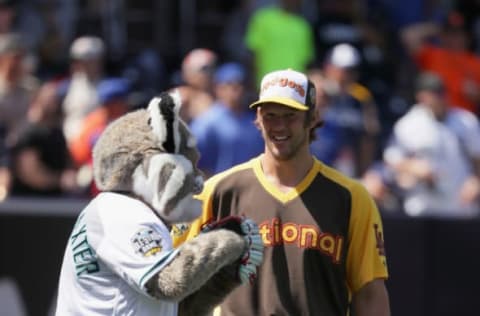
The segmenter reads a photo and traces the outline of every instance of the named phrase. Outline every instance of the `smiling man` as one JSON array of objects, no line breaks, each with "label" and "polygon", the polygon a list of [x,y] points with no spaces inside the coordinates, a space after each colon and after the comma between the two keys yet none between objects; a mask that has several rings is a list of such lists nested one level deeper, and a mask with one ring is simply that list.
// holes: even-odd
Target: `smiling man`
[{"label": "smiling man", "polygon": [[389,300],[384,281],[388,276],[383,239],[383,233],[380,215],[372,199],[359,183],[345,176],[314,158],[309,148],[313,133],[320,121],[315,105],[315,87],[304,74],[291,70],[282,70],[267,74],[262,80],[259,99],[249,107],[256,110],[256,124],[262,134],[265,144],[264,153],[248,162],[236,166],[209,179],[199,197],[204,203],[202,217],[190,226],[174,230],[177,244],[196,235],[204,223],[231,215],[244,215],[255,220],[259,226],[265,249],[263,265],[257,270],[258,276],[252,284],[236,289],[221,306],[221,315],[348,315],[351,308],[357,316],[390,315]]}]

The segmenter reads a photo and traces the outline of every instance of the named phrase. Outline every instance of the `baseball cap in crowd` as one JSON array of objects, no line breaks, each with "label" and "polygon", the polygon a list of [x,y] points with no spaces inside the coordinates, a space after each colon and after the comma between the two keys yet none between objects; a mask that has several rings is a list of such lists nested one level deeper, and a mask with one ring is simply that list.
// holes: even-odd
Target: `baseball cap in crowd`
[{"label": "baseball cap in crowd", "polygon": [[441,77],[435,73],[431,72],[423,72],[418,75],[416,81],[416,90],[419,91],[428,91],[437,92],[439,93],[444,91],[445,89],[444,83]]},{"label": "baseball cap in crowd", "polygon": [[331,49],[327,55],[327,62],[335,66],[343,68],[351,68],[356,67],[361,63],[361,58],[357,48],[347,43],[342,43],[336,45]]},{"label": "baseball cap in crowd", "polygon": [[315,85],[308,79],[306,75],[300,72],[289,69],[285,70],[274,71],[265,75],[261,81],[259,99],[250,105],[250,109],[265,103],[276,103],[299,110],[306,111],[315,107]]},{"label": "baseball cap in crowd", "polygon": [[130,92],[130,82],[123,78],[110,78],[102,80],[99,84],[97,88],[98,96],[100,103],[104,104],[115,99],[123,98],[127,98]]},{"label": "baseball cap in crowd", "polygon": [[182,62],[182,71],[190,71],[213,70],[216,64],[217,60],[217,55],[212,51],[208,49],[202,48],[197,48],[189,52],[184,58]]},{"label": "baseball cap in crowd", "polygon": [[214,83],[243,83],[245,79],[245,70],[244,66],[239,63],[233,62],[230,62],[220,65],[214,75]]},{"label": "baseball cap in crowd", "polygon": [[71,46],[70,51],[70,58],[77,60],[88,60],[97,59],[103,57],[105,50],[105,46],[103,40],[97,37],[93,36],[83,36],[74,40]]}]

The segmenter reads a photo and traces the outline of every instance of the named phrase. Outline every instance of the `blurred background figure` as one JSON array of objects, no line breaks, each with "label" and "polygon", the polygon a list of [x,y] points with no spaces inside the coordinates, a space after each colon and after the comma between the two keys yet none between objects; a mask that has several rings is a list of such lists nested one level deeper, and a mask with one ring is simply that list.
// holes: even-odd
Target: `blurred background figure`
[{"label": "blurred background figure", "polygon": [[9,190],[10,184],[10,172],[8,166],[8,154],[5,137],[6,131],[5,127],[0,124],[0,201],[4,200],[7,196]]},{"label": "blurred background figure", "polygon": [[110,122],[124,114],[130,110],[129,97],[131,91],[130,82],[122,78],[109,78],[101,81],[98,85],[98,98],[99,106],[85,117],[80,126],[76,137],[72,139],[69,145],[69,149],[75,165],[80,171],[81,182],[83,186],[88,186],[93,188],[91,192],[95,195],[96,191],[93,187],[93,175],[91,168],[92,158],[92,150],[99,136]]},{"label": "blurred background figure", "polygon": [[464,17],[458,12],[452,11],[445,17],[443,22],[422,22],[409,25],[402,30],[401,37],[406,48],[420,71],[429,71],[434,72],[441,76],[445,84],[445,91],[449,106],[464,108],[480,117],[480,57],[471,51],[471,38],[465,24]]},{"label": "blurred background figure", "polygon": [[192,132],[195,136],[201,156],[198,166],[208,177],[218,172],[223,171],[236,164],[249,160],[262,152],[264,144],[259,131],[254,124],[254,111],[249,110],[245,90],[246,70],[241,64],[231,62],[220,65],[214,76],[214,83],[215,101],[210,109],[196,118],[191,123]]},{"label": "blurred background figure", "polygon": [[213,75],[217,66],[218,58],[217,54],[211,50],[203,48],[197,48],[190,51],[183,59],[181,67],[181,78],[184,83],[177,87],[180,93],[182,100],[181,117],[188,123],[193,119],[197,117],[203,113],[211,106],[214,99],[213,90]]},{"label": "blurred background figure", "polygon": [[[322,111],[322,117],[325,127],[318,130],[317,142],[312,143],[314,154],[327,155],[319,158],[324,159],[332,166],[353,177],[360,177],[374,161],[377,154],[377,144],[380,128],[375,101],[368,89],[357,81],[361,58],[357,49],[349,44],[344,43],[334,46],[328,53],[322,68],[323,76],[314,78],[321,89],[317,92],[325,94],[328,98]],[[321,148],[329,145],[330,149]],[[329,142],[327,144],[321,142]]]},{"label": "blurred background figure", "polygon": [[472,113],[466,110],[451,107],[447,99],[445,86],[441,78],[433,73],[421,73],[417,79],[416,104],[395,124],[390,145],[385,149],[384,158],[387,165],[392,168],[397,186],[402,189],[404,201],[404,211],[411,216],[425,215],[457,217],[471,217],[479,214],[480,180],[480,128],[478,120]]},{"label": "blurred background figure", "polygon": [[27,123],[21,131],[17,140],[10,150],[10,168],[12,181],[9,195],[16,196],[58,196],[72,194],[77,192],[76,171],[73,166],[62,130],[62,121],[63,117],[61,105],[64,94],[59,88],[58,82],[46,82],[40,88],[29,108],[27,116]]},{"label": "blurred background figure", "polygon": [[41,8],[43,3],[35,1],[3,0],[0,0],[0,34],[19,33],[22,37],[23,41],[22,43],[28,51],[35,51],[42,45],[47,31],[45,26],[45,22],[42,18]]},{"label": "blurred background figure", "polygon": [[132,93],[131,97],[133,105],[138,108],[147,107],[150,100],[161,91],[167,90],[167,75],[164,61],[154,49],[144,49],[127,61],[127,64],[125,68],[122,72],[122,76],[130,81]]},{"label": "blurred background figure", "polygon": [[327,114],[330,106],[330,101],[326,89],[326,79],[321,68],[322,67],[313,67],[307,72],[309,79],[315,84],[316,100],[316,110],[318,111],[320,120],[319,123],[319,128],[314,129],[314,136],[310,146],[312,153],[317,159],[330,166],[334,166],[337,158],[339,157],[340,150],[346,142],[341,126],[336,121],[331,119]]},{"label": "blurred background figure", "polygon": [[15,20],[17,17],[16,4],[14,0],[0,0],[0,34],[8,34],[15,31]]},{"label": "blurred background figure", "polygon": [[314,30],[316,50],[316,57],[318,61],[325,60],[328,51],[338,44],[344,43],[348,43],[360,50],[363,48],[366,38],[365,22],[362,18],[360,8],[361,4],[354,0],[338,0],[336,1],[316,1],[319,7],[317,10],[318,13],[312,22]]},{"label": "blurred background figure", "polygon": [[302,16],[300,12],[302,0],[280,0],[277,5],[266,6],[255,11],[249,19],[245,36],[245,42],[247,47],[251,53],[250,70],[254,77],[252,82],[256,83],[254,87],[258,87],[262,78],[265,74],[274,70],[291,68],[298,71],[305,72],[309,64],[314,60],[315,54],[315,47],[313,31],[311,26],[304,16]]},{"label": "blurred background figure", "polygon": [[72,44],[70,48],[70,75],[63,84],[67,85],[67,93],[63,105],[64,117],[63,129],[68,143],[77,137],[83,120],[86,116],[98,106],[97,86],[104,75],[104,64],[105,48],[103,40],[94,36],[83,36],[76,39]]},{"label": "blurred background figure", "polygon": [[122,78],[109,78],[101,81],[98,85],[97,91],[99,106],[87,115],[82,121],[79,127],[78,136],[72,139],[69,147],[75,163],[79,166],[89,162],[91,158],[91,151],[96,140],[109,122],[126,113],[129,109],[128,97],[130,92],[130,82]]},{"label": "blurred background figure", "polygon": [[6,136],[6,141],[13,144],[16,140],[19,132],[23,127],[26,121],[26,114],[33,96],[38,88],[38,82],[33,77],[26,66],[25,57],[25,50],[20,35],[15,33],[9,33],[0,35],[0,125],[4,125]]}]

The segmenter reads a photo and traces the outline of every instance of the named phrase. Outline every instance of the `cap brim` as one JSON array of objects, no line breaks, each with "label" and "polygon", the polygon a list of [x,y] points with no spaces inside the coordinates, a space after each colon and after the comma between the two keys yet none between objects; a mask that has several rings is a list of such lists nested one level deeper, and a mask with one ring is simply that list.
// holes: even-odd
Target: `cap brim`
[{"label": "cap brim", "polygon": [[303,111],[308,111],[309,107],[296,101],[291,99],[285,98],[271,97],[273,98],[264,98],[251,104],[248,108],[254,108],[259,105],[267,103],[274,103],[282,105]]}]

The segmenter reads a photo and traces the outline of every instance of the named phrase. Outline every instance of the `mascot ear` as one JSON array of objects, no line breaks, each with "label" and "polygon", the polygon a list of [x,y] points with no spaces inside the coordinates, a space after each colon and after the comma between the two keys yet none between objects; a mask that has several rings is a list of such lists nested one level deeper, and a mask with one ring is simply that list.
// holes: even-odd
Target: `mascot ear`
[{"label": "mascot ear", "polygon": [[180,96],[177,91],[172,93],[164,92],[150,102],[148,106],[148,111],[150,114],[150,118],[149,122],[154,132],[159,139],[164,151],[168,153],[178,153],[180,141],[179,122],[179,111],[181,104]]},{"label": "mascot ear", "polygon": [[161,114],[163,115],[166,122],[166,139],[163,144],[164,149],[169,153],[175,153],[174,131],[175,111],[174,113],[175,105],[172,97],[166,93],[161,94],[161,100],[159,104]]}]

